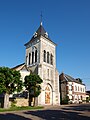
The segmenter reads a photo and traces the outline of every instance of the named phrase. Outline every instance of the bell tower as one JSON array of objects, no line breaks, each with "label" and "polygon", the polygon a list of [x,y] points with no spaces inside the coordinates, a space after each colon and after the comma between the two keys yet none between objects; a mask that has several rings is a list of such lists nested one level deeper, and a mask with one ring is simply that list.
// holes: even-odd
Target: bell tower
[{"label": "bell tower", "polygon": [[60,104],[59,86],[59,74],[57,70],[56,69],[56,44],[52,41],[48,35],[48,34],[45,30],[42,24],[42,20],[39,27],[30,40],[30,41],[25,44],[26,48],[26,54],[25,58],[26,58],[25,62],[27,67],[28,68],[34,73],[38,74],[42,79],[43,81],[42,86],[41,84],[42,89],[41,93],[38,98],[38,105],[56,105]]}]

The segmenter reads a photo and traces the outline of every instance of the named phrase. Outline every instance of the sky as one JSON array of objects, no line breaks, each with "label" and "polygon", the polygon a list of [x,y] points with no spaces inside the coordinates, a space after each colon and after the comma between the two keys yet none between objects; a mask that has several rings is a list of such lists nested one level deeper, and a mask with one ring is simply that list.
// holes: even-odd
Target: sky
[{"label": "sky", "polygon": [[25,62],[25,48],[24,44],[28,42],[31,38],[40,25],[41,16],[40,18],[41,12],[42,12],[43,17],[42,18],[43,26],[48,33],[50,37],[51,40],[57,44],[56,50],[57,68],[59,72],[59,74],[63,72],[75,78],[81,78],[84,84],[85,82],[86,86],[86,90],[90,90],[90,0],[0,0],[0,66],[6,66],[11,68],[24,62]]}]

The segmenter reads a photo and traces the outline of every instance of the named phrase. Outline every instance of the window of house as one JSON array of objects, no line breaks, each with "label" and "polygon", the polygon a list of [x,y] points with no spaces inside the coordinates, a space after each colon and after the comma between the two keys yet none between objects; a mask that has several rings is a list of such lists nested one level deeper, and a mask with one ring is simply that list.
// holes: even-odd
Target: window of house
[{"label": "window of house", "polygon": [[69,91],[72,91],[72,85],[69,85]]},{"label": "window of house", "polygon": [[75,86],[75,91],[77,91],[77,86]]},{"label": "window of house", "polygon": [[82,91],[82,86],[81,88],[81,93]]},{"label": "window of house", "polygon": [[79,90],[79,85],[78,87],[78,92]]},{"label": "window of house", "polygon": [[84,89],[83,87],[83,91],[84,93]]},{"label": "window of house", "polygon": [[44,49],[43,60],[45,63],[46,61],[46,51]]},{"label": "window of house", "polygon": [[49,52],[47,52],[47,63],[49,63]]}]

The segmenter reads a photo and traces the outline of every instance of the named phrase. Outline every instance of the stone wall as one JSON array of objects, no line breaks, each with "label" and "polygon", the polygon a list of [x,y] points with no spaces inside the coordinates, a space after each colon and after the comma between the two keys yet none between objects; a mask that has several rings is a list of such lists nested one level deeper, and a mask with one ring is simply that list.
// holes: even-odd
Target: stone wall
[{"label": "stone wall", "polygon": [[28,106],[28,99],[22,98],[16,98],[16,104],[15,105],[20,107],[23,106]]}]

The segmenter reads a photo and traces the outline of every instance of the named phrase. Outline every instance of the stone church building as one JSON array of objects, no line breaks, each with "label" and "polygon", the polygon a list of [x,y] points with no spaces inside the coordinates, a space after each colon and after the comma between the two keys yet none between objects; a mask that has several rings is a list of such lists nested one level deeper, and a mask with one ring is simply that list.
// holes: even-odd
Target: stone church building
[{"label": "stone church building", "polygon": [[41,93],[38,98],[38,105],[58,105],[60,104],[60,100],[59,85],[59,74],[56,68],[56,44],[49,38],[48,33],[47,33],[42,25],[42,21],[39,27],[30,40],[25,45],[26,48],[25,63],[24,63],[13,68],[13,69],[18,70],[20,71],[22,78],[23,82],[25,76],[30,74],[30,72],[38,74],[41,78],[42,78],[43,82],[41,85],[42,91],[41,89]]}]

